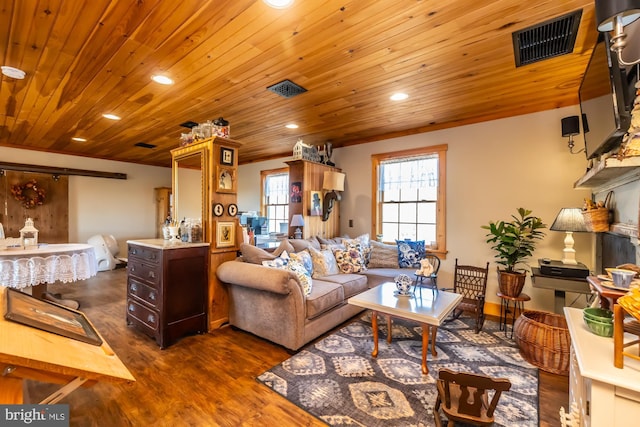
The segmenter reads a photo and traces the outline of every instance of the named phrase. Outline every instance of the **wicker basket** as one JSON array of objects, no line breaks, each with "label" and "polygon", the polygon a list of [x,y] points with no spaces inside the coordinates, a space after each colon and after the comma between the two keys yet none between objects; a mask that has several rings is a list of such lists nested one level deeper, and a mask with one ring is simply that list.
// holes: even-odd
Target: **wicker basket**
[{"label": "wicker basket", "polygon": [[582,212],[587,230],[593,232],[604,232],[609,231],[609,209],[605,207],[606,208],[600,208],[583,211]]},{"label": "wicker basket", "polygon": [[594,232],[604,232],[609,231],[610,213],[608,206],[610,202],[610,198],[613,192],[608,192],[604,201],[604,207],[593,209],[583,210],[582,213],[587,231]]},{"label": "wicker basket", "polygon": [[530,363],[545,371],[556,374],[569,375],[570,353],[570,337],[566,321],[564,316],[547,312],[529,310],[522,313],[515,323],[514,328],[514,336],[522,357]]}]

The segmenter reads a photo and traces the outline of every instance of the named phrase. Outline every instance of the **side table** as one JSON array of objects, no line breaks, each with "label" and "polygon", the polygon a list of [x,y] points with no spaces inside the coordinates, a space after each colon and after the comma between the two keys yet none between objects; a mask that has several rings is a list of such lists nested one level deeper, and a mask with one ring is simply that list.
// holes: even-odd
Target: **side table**
[{"label": "side table", "polygon": [[524,310],[524,302],[531,300],[530,296],[524,293],[520,293],[517,297],[507,296],[497,291],[497,295],[501,300],[500,325],[500,330],[505,330],[505,336],[507,336],[509,312],[511,315],[511,333],[510,338],[513,338],[513,327],[516,319]]}]

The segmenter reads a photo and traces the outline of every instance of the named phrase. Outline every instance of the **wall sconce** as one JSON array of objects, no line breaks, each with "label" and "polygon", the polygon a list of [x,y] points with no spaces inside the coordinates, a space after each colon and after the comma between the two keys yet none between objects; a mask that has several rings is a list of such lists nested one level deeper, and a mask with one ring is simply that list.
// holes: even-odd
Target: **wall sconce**
[{"label": "wall sconce", "polygon": [[297,227],[295,231],[294,232],[294,238],[297,239],[301,239],[302,237],[302,232],[300,228],[300,227],[304,227],[304,219],[302,215],[298,214],[294,214],[291,220],[290,227]]},{"label": "wall sconce", "polygon": [[640,58],[632,62],[625,62],[622,58],[622,51],[626,45],[626,39],[627,35],[624,32],[624,27],[640,18],[640,0],[595,0],[597,30],[601,32],[614,32],[611,38],[611,45],[610,49],[617,54],[618,62],[622,65],[631,66],[640,62]]},{"label": "wall sconce", "polygon": [[341,200],[340,192],[344,191],[344,186],[345,174],[343,173],[332,171],[325,171],[323,179],[323,190],[327,191],[324,197],[322,221],[327,221],[333,208],[334,201],[338,201]]},{"label": "wall sconce", "polygon": [[580,134],[579,125],[579,116],[570,116],[564,118],[561,120],[562,134],[563,137],[569,137],[568,146],[571,154],[577,154],[584,151],[584,148],[576,152],[573,151],[575,144],[573,140],[573,136]]},{"label": "wall sconce", "polygon": [[563,253],[562,264],[578,265],[575,257],[576,252],[574,246],[573,232],[584,232],[588,231],[586,227],[582,213],[580,208],[562,208],[550,228],[550,230],[557,231],[566,231],[566,236],[564,240],[565,247]]}]

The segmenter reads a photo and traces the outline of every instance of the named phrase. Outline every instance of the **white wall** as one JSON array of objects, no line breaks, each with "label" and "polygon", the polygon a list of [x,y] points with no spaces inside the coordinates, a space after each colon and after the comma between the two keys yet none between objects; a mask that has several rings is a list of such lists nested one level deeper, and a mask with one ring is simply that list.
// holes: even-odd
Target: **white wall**
[{"label": "white wall", "polygon": [[[574,190],[573,183],[584,174],[587,163],[583,153],[571,155],[567,147],[567,140],[561,136],[561,118],[580,114],[577,106],[505,119],[336,149],[332,160],[346,173],[345,191],[340,205],[341,232],[353,236],[371,232],[371,154],[387,152],[432,145],[447,144],[447,257],[441,266],[440,285],[445,286],[452,283],[452,275],[455,257],[462,263],[481,265],[491,260],[491,271],[487,300],[497,303],[497,280],[495,272],[494,254],[485,241],[485,231],[479,227],[491,220],[509,219],[519,206],[530,209],[550,227],[561,207],[581,207],[585,197],[590,197],[590,190]],[[240,166],[240,208],[259,209],[259,170],[281,167],[283,161],[269,161]],[[546,230],[547,235],[528,264],[537,265],[538,258],[561,259],[565,233]],[[525,290],[533,299],[526,307],[553,311],[553,291],[533,288],[528,278]],[[576,242],[577,258],[589,267],[593,266],[593,236],[589,233],[575,233],[574,237]],[[576,139],[576,147],[581,148],[583,143],[579,135]],[[349,220],[353,220],[353,227],[348,227]]]},{"label": "white wall", "polygon": [[237,202],[239,211],[253,211],[260,212],[260,195],[261,171],[281,168],[289,166],[285,162],[291,160],[292,156],[290,157],[259,162],[252,163],[239,166],[238,173],[238,187]]},{"label": "white wall", "polygon": [[129,163],[47,153],[35,151],[0,147],[0,158],[6,162],[59,167],[121,173],[127,174],[126,180],[73,176],[69,176],[69,242],[86,242],[93,234],[113,234],[118,242],[121,256],[127,256],[126,242],[128,239],[149,238],[155,237],[156,205],[154,194],[154,187],[171,187],[171,168],[145,166]]}]

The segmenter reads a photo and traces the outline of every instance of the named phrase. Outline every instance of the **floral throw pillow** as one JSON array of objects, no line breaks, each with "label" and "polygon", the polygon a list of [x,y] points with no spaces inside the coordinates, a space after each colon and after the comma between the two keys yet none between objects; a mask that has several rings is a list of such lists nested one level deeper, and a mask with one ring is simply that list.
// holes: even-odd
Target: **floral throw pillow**
[{"label": "floral throw pillow", "polygon": [[350,245],[358,246],[363,258],[363,266],[365,270],[370,260],[371,252],[371,246],[369,236],[368,234],[364,234],[353,239],[344,239],[343,243],[348,250]]},{"label": "floral throw pillow", "polygon": [[312,280],[311,276],[302,263],[294,260],[290,260],[287,266],[288,269],[296,275],[302,287],[303,293],[305,296],[309,296],[312,290]]},{"label": "floral throw pillow", "polygon": [[313,276],[313,271],[314,267],[311,255],[309,251],[311,248],[311,246],[305,250],[298,252],[289,254],[290,259],[300,262],[305,268],[309,274]]},{"label": "floral throw pillow", "polygon": [[424,258],[426,254],[424,239],[420,241],[400,240],[396,241],[398,248],[398,263],[400,268],[420,268],[420,260]]},{"label": "floral throw pillow", "polygon": [[333,253],[331,249],[317,250],[311,247],[309,251],[311,255],[313,263],[313,270],[312,277],[317,278],[330,275],[339,274],[340,272]]},{"label": "floral throw pillow", "polygon": [[341,273],[349,274],[350,273],[357,273],[365,270],[364,263],[364,259],[359,245],[348,245],[345,250],[339,249],[334,249],[333,252],[338,266]]},{"label": "floral throw pillow", "polygon": [[262,261],[262,265],[267,267],[283,269],[287,266],[290,260],[289,254],[285,251],[278,257],[277,257],[272,260],[266,260]]}]

